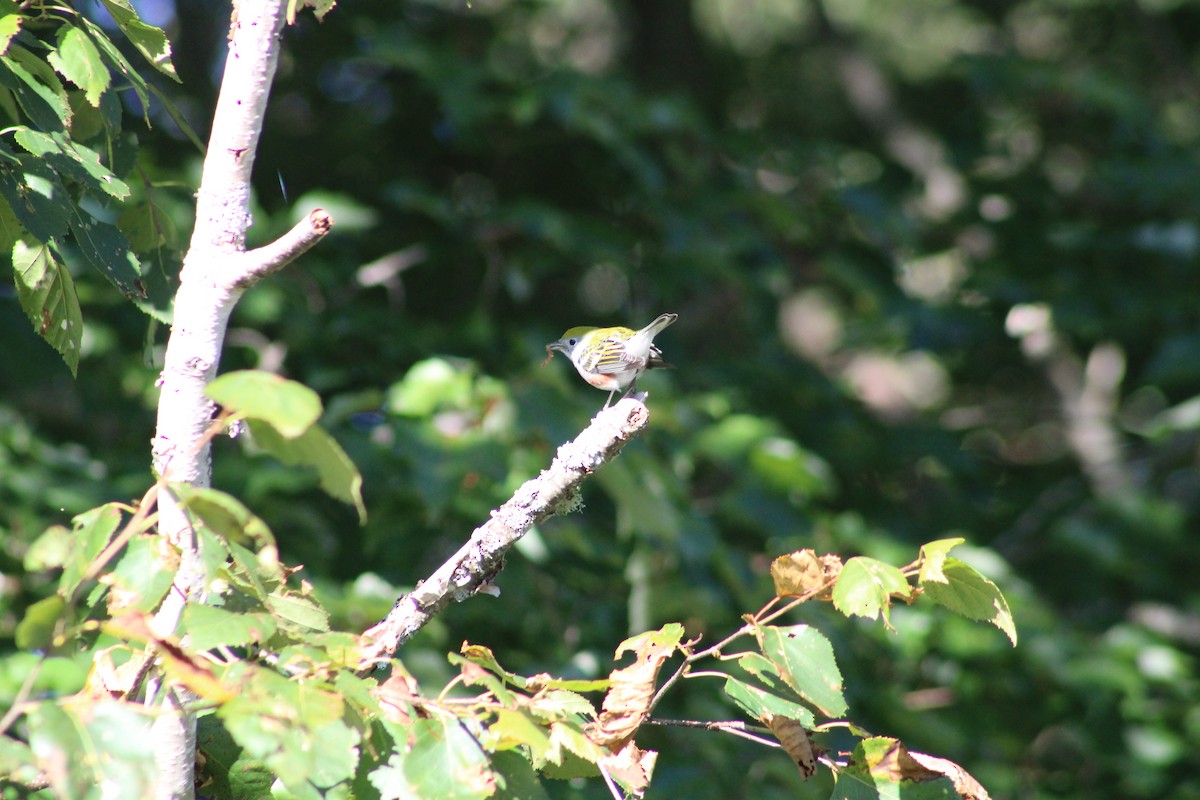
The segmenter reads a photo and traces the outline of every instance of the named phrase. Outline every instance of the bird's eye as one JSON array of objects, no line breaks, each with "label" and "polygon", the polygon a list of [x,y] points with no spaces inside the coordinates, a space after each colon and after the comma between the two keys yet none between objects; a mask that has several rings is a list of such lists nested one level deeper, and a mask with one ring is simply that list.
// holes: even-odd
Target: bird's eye
[{"label": "bird's eye", "polygon": [[577,339],[575,338],[569,338],[567,342],[569,346],[573,346],[577,343]]}]

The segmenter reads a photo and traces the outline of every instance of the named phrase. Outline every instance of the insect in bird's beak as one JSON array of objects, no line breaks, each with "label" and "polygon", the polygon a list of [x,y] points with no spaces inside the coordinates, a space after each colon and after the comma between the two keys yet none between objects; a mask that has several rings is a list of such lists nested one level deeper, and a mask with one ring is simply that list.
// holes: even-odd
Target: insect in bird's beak
[{"label": "insect in bird's beak", "polygon": [[550,345],[546,345],[545,350],[546,348],[547,355],[545,359],[541,363],[541,367],[546,366],[554,356],[554,351]]}]

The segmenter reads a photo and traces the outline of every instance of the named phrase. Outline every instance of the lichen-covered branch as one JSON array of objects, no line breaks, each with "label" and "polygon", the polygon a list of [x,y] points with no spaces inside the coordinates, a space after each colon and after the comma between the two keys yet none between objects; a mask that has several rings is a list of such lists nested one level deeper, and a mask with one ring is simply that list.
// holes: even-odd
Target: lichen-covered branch
[{"label": "lichen-covered branch", "polygon": [[639,434],[648,425],[649,415],[642,393],[622,400],[612,407],[601,411],[577,438],[561,446],[551,465],[538,476],[524,483],[505,504],[491,513],[491,518],[475,530],[466,544],[411,592],[400,598],[386,618],[363,634],[359,669],[366,670],[389,657],[431,619],[452,602],[459,602],[489,588],[502,568],[505,554],[531,527],[558,513],[571,510],[575,506],[579,485],[603,465],[617,456],[628,441]]}]

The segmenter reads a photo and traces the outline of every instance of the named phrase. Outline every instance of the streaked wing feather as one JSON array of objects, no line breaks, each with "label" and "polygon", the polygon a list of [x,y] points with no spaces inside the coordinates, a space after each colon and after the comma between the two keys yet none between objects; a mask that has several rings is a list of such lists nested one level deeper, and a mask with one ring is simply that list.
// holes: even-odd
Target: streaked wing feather
[{"label": "streaked wing feather", "polygon": [[589,368],[593,371],[608,374],[617,374],[643,368],[646,363],[645,359],[630,356],[625,347],[625,341],[609,339],[603,343],[603,347],[596,350],[589,359]]}]

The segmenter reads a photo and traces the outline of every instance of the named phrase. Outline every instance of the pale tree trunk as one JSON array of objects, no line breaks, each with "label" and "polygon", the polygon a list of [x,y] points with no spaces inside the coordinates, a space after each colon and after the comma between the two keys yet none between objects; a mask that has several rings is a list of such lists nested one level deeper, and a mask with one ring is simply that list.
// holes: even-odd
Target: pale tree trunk
[{"label": "pale tree trunk", "polygon": [[[238,299],[248,286],[286,264],[321,238],[333,223],[323,211],[314,211],[280,240],[254,251],[245,251],[245,235],[250,223],[251,175],[270,89],[276,68],[286,11],[285,0],[241,0],[233,9],[228,55],[198,191],[195,227],[183,264],[162,376],[153,457],[155,471],[166,480],[207,487],[211,480],[211,455],[207,432],[213,420],[214,404],[205,394],[205,387],[216,375],[228,319]],[[157,797],[161,800],[194,798],[195,718],[188,705],[192,699],[184,689],[159,683],[147,695],[160,701],[154,729],[158,774]],[[155,618],[155,634],[166,637],[175,630],[186,604],[202,600],[205,592],[194,530],[169,491],[158,493],[159,530],[180,550],[180,565],[173,588]]]}]

